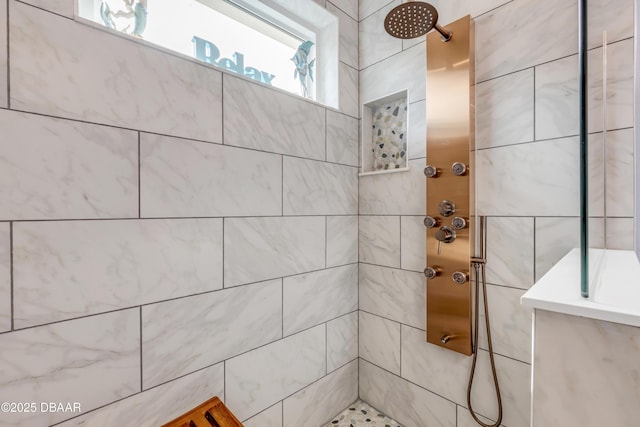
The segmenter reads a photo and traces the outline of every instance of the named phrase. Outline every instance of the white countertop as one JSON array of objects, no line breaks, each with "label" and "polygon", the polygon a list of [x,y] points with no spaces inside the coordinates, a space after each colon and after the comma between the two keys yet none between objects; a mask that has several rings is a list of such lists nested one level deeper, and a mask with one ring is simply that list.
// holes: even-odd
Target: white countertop
[{"label": "white countertop", "polygon": [[525,293],[521,299],[521,303],[528,307],[640,327],[640,264],[634,251],[621,250],[590,250],[590,268],[594,274],[588,298],[583,298],[580,293],[580,250],[576,248],[571,251]]}]

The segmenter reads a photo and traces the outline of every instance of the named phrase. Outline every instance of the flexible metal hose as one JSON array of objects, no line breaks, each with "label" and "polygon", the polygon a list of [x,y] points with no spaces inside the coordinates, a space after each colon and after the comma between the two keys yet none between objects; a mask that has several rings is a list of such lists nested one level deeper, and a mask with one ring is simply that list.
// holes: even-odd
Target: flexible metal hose
[{"label": "flexible metal hose", "polygon": [[[469,411],[475,421],[480,425],[484,427],[498,427],[502,420],[502,406],[501,395],[495,366],[490,327],[486,282],[485,259],[473,259],[472,263],[474,267],[476,283],[475,286],[476,291],[475,300],[475,323],[473,343],[473,348],[474,352],[467,390],[467,402]],[[482,282],[485,320],[490,361],[497,399],[498,409],[498,416],[495,424],[486,424],[481,421],[473,410],[471,400],[471,394],[475,371],[478,352],[479,311],[479,290],[480,282]]]}]

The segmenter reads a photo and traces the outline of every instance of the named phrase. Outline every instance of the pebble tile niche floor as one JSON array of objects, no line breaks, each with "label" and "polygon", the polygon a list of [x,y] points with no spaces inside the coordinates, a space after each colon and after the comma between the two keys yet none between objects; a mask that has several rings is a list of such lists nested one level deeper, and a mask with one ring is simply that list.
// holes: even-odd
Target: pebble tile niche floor
[{"label": "pebble tile niche floor", "polygon": [[368,404],[366,402],[359,400],[354,403],[347,408],[340,414],[333,418],[325,427],[358,427],[362,426],[389,427],[402,427],[401,425]]}]

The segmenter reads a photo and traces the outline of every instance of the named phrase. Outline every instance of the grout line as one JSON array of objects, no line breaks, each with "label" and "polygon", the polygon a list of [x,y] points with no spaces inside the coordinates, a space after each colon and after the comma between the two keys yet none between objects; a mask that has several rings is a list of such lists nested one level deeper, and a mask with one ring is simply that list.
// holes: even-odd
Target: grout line
[{"label": "grout line", "polygon": [[[194,216],[190,217],[184,216],[168,216],[146,217],[142,218],[134,217],[91,218],[73,218],[51,219],[28,219],[14,220],[15,223],[42,223],[90,221],[137,221],[142,220],[146,221],[163,220],[180,220],[203,219],[260,219],[265,218],[269,219],[280,218],[320,218],[325,216],[323,215],[314,214],[304,215],[273,215],[232,216],[226,216],[222,215],[216,216]],[[336,214],[330,216],[343,217],[354,217],[358,215],[354,214]]]}]

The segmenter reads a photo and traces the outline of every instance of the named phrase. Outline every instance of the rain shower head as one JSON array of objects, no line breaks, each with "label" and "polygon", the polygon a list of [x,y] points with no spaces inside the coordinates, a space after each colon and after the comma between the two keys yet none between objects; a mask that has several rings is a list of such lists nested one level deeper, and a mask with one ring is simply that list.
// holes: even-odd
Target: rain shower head
[{"label": "rain shower head", "polygon": [[428,3],[416,1],[410,1],[401,4],[392,9],[385,18],[384,26],[386,31],[392,36],[397,38],[406,39],[415,38],[423,35],[435,28],[442,36],[443,41],[449,41],[452,36],[451,32],[444,29],[437,24],[438,17],[438,13],[435,7]]}]

